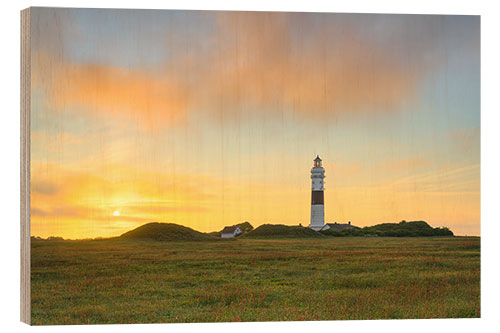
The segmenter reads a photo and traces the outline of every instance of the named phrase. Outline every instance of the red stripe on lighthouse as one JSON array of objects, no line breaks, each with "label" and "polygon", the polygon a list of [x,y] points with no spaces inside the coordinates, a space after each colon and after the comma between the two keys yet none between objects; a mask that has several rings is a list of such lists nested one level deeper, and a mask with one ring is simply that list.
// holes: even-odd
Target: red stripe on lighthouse
[{"label": "red stripe on lighthouse", "polygon": [[311,204],[314,205],[320,204],[324,204],[324,192],[322,191],[312,191],[312,197]]}]

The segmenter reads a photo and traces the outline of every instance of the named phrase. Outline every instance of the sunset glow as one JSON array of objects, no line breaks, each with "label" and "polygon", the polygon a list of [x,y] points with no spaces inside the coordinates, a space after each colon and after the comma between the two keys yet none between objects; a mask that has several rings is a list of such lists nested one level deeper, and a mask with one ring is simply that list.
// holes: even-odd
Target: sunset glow
[{"label": "sunset glow", "polygon": [[249,221],[254,226],[269,223],[308,225],[310,217],[310,170],[318,153],[326,171],[325,192],[325,219],[362,226],[405,220],[424,220],[434,227],[447,226],[458,235],[480,235],[480,133],[479,18],[460,16],[395,15],[174,11],[126,10],[87,10],[34,8],[32,12],[31,232],[33,236],[75,238],[115,236],[147,222],[158,221],[181,224],[204,232],[217,231],[228,225]]}]

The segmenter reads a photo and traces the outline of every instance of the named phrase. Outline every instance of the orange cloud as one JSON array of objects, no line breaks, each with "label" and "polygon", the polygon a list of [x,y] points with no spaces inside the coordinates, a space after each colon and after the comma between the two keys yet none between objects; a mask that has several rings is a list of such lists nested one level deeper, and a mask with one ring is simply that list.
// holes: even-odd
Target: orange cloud
[{"label": "orange cloud", "polygon": [[45,181],[32,181],[31,184],[31,192],[36,193],[44,195],[52,195],[57,193],[59,189],[59,186],[53,183]]},{"label": "orange cloud", "polygon": [[[215,66],[211,66],[211,78],[214,96],[219,96],[235,105],[245,102],[252,103],[259,107],[280,112],[282,108],[290,108],[305,116],[316,115],[322,116],[367,111],[391,111],[403,105],[414,98],[416,87],[428,69],[418,72],[410,69],[397,58],[386,45],[380,45],[375,41],[362,36],[353,24],[336,24],[338,18],[332,17],[330,21],[324,19],[314,28],[309,27],[307,21],[301,20],[299,15],[288,13],[223,12],[219,14],[219,30],[214,39],[215,45],[223,45],[224,51],[213,59]],[[304,23],[304,35],[292,35],[293,27]]]},{"label": "orange cloud", "polygon": [[[182,123],[188,112],[204,113],[224,111],[227,115],[238,114],[238,110],[249,106],[258,111],[281,113],[285,110],[292,110],[302,117],[313,118],[365,112],[391,112],[412,101],[419,83],[432,68],[418,57],[412,57],[410,67],[408,54],[416,50],[406,44],[389,45],[380,43],[359,31],[362,27],[335,16],[312,20],[305,14],[242,12],[211,12],[217,23],[213,32],[207,38],[213,46],[210,50],[198,53],[189,52],[190,44],[185,45],[186,49],[175,50],[175,56],[170,56],[154,71],[138,68],[124,68],[96,64],[73,62],[60,55],[65,52],[55,54],[43,49],[34,54],[33,79],[34,85],[45,90],[49,105],[57,110],[74,107],[82,107],[94,116],[104,114],[126,119],[150,129],[157,129]],[[166,41],[171,32],[164,32]]]},{"label": "orange cloud", "polygon": [[409,158],[390,160],[379,164],[374,166],[374,169],[385,171],[404,171],[413,172],[418,169],[429,166],[432,163],[428,159],[420,157],[413,157]]},{"label": "orange cloud", "polygon": [[[150,173],[123,166],[97,165],[92,171],[68,169],[55,164],[34,162],[32,166],[32,187],[31,196],[32,234],[37,235],[60,235],[67,237],[109,236],[113,232],[127,230],[113,228],[120,222],[125,229],[149,221],[176,221],[192,217],[192,215],[210,211],[215,195],[210,189],[218,188],[216,180],[199,175],[195,178],[190,175],[178,174]],[[121,212],[119,218],[111,215],[117,210]]]},{"label": "orange cloud", "polygon": [[52,63],[48,55],[38,54],[38,65],[34,69],[32,78],[34,86],[45,89],[47,100],[50,107],[61,112],[68,108],[81,107],[95,117],[104,114],[139,123],[150,129],[155,129],[183,121],[189,103],[188,90],[174,78],[163,75],[155,75],[145,71],[100,65],[90,64],[60,62]]}]

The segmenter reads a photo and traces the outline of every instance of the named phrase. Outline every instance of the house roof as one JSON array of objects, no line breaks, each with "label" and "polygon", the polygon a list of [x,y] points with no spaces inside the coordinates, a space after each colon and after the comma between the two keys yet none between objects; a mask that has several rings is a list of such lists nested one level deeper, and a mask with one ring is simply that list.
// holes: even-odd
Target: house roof
[{"label": "house roof", "polygon": [[237,226],[227,226],[220,232],[223,234],[232,234],[240,228]]},{"label": "house roof", "polygon": [[314,161],[322,161],[320,157],[319,156],[318,154]]},{"label": "house roof", "polygon": [[356,227],[350,224],[346,224],[332,223],[326,223],[325,226],[329,226],[332,229],[336,231],[338,231],[355,228]]}]

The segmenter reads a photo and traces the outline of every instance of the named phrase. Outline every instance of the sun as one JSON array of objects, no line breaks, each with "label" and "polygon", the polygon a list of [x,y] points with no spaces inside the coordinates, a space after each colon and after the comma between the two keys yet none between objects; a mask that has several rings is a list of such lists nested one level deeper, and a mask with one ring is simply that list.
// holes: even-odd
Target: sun
[{"label": "sun", "polygon": [[113,216],[120,216],[120,212],[118,211],[114,211],[113,214]]}]

